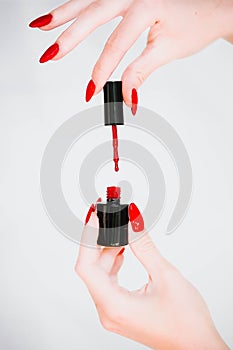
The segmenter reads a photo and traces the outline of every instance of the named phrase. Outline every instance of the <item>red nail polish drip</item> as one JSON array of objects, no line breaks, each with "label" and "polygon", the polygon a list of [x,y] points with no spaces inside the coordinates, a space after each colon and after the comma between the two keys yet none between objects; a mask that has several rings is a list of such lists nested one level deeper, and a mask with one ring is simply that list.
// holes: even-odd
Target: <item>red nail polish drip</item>
[{"label": "red nail polish drip", "polygon": [[113,160],[115,164],[115,171],[118,172],[119,170],[118,161],[119,163],[118,146],[118,142],[117,127],[116,125],[112,125],[112,129],[113,145]]}]

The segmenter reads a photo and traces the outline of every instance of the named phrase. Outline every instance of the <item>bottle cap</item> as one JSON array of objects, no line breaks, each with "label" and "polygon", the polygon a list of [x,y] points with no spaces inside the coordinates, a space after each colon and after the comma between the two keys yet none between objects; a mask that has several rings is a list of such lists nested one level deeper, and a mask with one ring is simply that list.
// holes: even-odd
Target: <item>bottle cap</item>
[{"label": "bottle cap", "polygon": [[108,81],[105,85],[103,89],[104,91],[104,109],[105,125],[124,125],[123,106],[122,84],[122,82],[120,81]]}]

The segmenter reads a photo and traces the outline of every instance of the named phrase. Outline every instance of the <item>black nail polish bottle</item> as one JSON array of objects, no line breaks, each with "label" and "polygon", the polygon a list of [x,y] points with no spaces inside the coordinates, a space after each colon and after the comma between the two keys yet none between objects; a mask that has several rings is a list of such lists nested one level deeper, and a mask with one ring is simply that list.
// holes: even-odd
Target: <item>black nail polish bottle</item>
[{"label": "black nail polish bottle", "polygon": [[120,187],[107,187],[107,203],[97,203],[97,214],[99,221],[99,234],[97,244],[103,246],[114,247],[123,246],[128,244],[128,224],[129,220],[128,213],[128,204],[120,204]]}]

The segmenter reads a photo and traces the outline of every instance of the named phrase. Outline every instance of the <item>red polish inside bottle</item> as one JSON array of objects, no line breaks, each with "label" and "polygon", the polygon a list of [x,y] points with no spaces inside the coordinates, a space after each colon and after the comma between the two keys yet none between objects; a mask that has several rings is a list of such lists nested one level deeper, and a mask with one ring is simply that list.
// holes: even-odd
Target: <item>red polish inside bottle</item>
[{"label": "red polish inside bottle", "polygon": [[116,199],[120,199],[120,191],[121,193],[120,187],[110,186],[112,187],[107,187],[107,200]]}]

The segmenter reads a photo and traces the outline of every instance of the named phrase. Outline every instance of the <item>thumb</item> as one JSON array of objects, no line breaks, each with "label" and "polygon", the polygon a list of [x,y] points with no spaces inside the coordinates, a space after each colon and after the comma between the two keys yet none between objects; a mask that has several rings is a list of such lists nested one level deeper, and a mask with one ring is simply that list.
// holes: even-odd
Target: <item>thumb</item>
[{"label": "thumb", "polygon": [[130,243],[130,247],[133,253],[146,269],[149,275],[152,280],[156,278],[163,273],[165,269],[171,266],[167,260],[161,255],[148,233],[144,229],[144,221],[142,215],[139,210],[137,206],[132,202],[129,207],[129,217],[131,224],[133,232],[134,230],[133,236],[134,235],[138,238],[134,241]]},{"label": "thumb", "polygon": [[148,233],[144,231],[141,233],[141,237],[134,241],[130,243],[130,247],[133,253],[139,261],[140,261],[147,271],[152,281],[153,280],[158,280],[169,267],[171,266],[169,262],[162,256],[150,237]]}]

